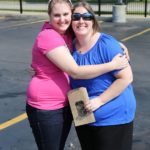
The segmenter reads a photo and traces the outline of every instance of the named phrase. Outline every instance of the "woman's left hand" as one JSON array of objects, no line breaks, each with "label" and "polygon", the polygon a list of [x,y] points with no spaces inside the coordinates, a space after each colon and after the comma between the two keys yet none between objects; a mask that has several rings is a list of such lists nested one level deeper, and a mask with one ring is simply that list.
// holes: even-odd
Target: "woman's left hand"
[{"label": "woman's left hand", "polygon": [[88,100],[90,101],[85,104],[85,109],[89,112],[93,112],[94,111],[103,105],[105,103],[102,103],[101,99],[98,97],[93,98],[92,100]]},{"label": "woman's left hand", "polygon": [[126,56],[128,60],[130,60],[128,48],[122,43],[121,42],[119,43],[123,51],[123,52]]},{"label": "woman's left hand", "polygon": [[30,67],[27,69],[26,69],[29,74],[29,75],[33,77],[35,74],[36,76],[36,70],[35,72],[34,68]]}]

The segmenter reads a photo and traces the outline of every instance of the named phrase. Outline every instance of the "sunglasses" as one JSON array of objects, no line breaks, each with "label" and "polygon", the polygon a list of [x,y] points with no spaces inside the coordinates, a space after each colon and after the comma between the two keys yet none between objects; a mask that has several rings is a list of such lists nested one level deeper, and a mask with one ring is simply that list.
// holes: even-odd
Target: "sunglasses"
[{"label": "sunglasses", "polygon": [[94,18],[94,16],[90,13],[82,13],[84,14],[77,13],[73,13],[72,16],[72,21],[79,21],[81,18],[81,16],[83,20],[88,21],[95,19]]}]

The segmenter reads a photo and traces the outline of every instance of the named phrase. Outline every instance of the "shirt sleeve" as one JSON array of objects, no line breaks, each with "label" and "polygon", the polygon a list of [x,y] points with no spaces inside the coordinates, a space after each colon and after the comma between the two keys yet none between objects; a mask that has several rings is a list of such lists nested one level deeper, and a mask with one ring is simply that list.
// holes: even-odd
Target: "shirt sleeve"
[{"label": "shirt sleeve", "polygon": [[[104,35],[104,37],[102,39],[102,48],[103,46],[104,57],[105,63],[108,62],[112,61],[112,60],[114,57],[115,56],[120,53],[121,54],[123,55],[123,51],[120,46],[118,41],[116,39],[109,35]],[[120,70],[115,70],[111,72],[113,75],[117,74]]]},{"label": "shirt sleeve", "polygon": [[50,51],[51,51],[56,48],[60,46],[65,46],[66,44],[64,40],[61,36],[60,34],[55,31],[51,29],[47,29],[43,31],[39,33],[39,34],[36,40],[37,44],[37,46],[41,52],[45,54]]}]

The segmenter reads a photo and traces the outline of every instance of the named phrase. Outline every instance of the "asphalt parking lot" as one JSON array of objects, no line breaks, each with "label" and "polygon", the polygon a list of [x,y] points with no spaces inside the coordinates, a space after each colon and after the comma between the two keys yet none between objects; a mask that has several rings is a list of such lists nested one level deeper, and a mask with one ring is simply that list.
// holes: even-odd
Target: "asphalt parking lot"
[{"label": "asphalt parking lot", "polygon": [[[27,70],[29,68],[31,61],[31,51],[33,42],[43,23],[47,16],[17,15],[0,15],[0,81],[1,85],[0,90],[0,150],[35,150],[37,149],[27,120],[25,114],[25,98],[26,88],[30,79],[30,76]],[[110,18],[99,18],[104,22],[101,24],[102,28],[102,32],[104,32],[112,35],[122,42],[128,47],[130,55],[131,63],[133,69],[134,79],[133,85],[135,90],[135,94],[137,99],[137,111],[135,121],[134,135],[133,146],[133,150],[150,150],[150,106],[150,98],[149,100],[150,92],[150,71],[149,67],[150,61],[150,18],[137,18],[132,17],[128,18],[126,23],[112,23]],[[73,127],[71,131],[66,144],[65,150],[80,150],[80,146]]]}]

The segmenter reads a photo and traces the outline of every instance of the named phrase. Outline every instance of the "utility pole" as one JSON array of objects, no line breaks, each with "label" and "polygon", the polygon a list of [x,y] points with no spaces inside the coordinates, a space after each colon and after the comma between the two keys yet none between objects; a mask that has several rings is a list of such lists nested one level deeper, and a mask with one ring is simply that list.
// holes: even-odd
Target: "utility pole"
[{"label": "utility pole", "polygon": [[19,0],[20,4],[20,13],[22,14],[23,13],[22,4],[22,0]]},{"label": "utility pole", "polygon": [[147,0],[145,0],[145,9],[144,16],[147,17],[147,10],[148,4]]},{"label": "utility pole", "polygon": [[101,0],[98,0],[98,15],[101,16]]}]

